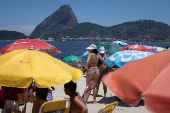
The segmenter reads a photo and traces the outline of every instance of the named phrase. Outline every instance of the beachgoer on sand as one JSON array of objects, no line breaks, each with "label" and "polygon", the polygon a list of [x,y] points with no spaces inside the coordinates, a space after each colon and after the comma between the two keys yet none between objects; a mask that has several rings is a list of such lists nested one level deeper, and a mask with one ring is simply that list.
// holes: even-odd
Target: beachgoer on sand
[{"label": "beachgoer on sand", "polygon": [[[100,65],[99,72],[100,72],[99,83],[98,82],[99,86],[102,78],[103,77],[105,77],[103,76],[110,72],[114,70],[113,69],[105,64],[101,66]],[[100,54],[104,61],[106,59],[104,58],[108,58],[107,57],[105,53],[105,49],[102,45],[100,48]],[[104,97],[107,97],[106,92],[107,94],[107,88],[104,84],[103,82]],[[99,91],[99,88],[98,89]],[[97,92],[98,94],[98,91]]]},{"label": "beachgoer on sand", "polygon": [[82,66],[82,70],[84,70],[86,62],[84,62],[84,64]]},{"label": "beachgoer on sand", "polygon": [[70,109],[70,111],[68,112],[73,113],[87,113],[88,111],[88,107],[87,109],[86,103],[82,97],[76,92],[77,84],[72,81],[70,81],[70,82],[65,84],[64,86],[64,90],[66,95],[69,95],[71,104]]},{"label": "beachgoer on sand", "polygon": [[33,105],[32,112],[33,113],[39,113],[39,110],[42,104],[47,101],[46,99],[48,92],[48,88],[37,88],[36,91],[36,99]]},{"label": "beachgoer on sand", "polygon": [[73,67],[74,66],[70,61],[69,65]]},{"label": "beachgoer on sand", "polygon": [[99,85],[99,81],[98,83],[100,74],[99,71],[99,67],[103,65],[105,62],[102,58],[98,53],[98,50],[96,49],[96,45],[92,44],[90,46],[86,48],[90,53],[87,58],[84,70],[83,71],[84,75],[87,70],[86,77],[86,86],[88,86],[93,80],[95,83],[93,90],[93,103],[96,103],[96,98]]},{"label": "beachgoer on sand", "polygon": [[79,60],[76,60],[75,63],[79,70],[80,69],[82,68],[81,63],[83,61]]}]

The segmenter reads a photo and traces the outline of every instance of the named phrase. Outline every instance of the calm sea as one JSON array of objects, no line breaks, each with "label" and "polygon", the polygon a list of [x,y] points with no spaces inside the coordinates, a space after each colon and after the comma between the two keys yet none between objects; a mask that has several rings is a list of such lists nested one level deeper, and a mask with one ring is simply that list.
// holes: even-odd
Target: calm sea
[{"label": "calm sea", "polygon": [[[83,54],[86,50],[86,46],[87,47],[91,44],[98,44],[101,42],[97,41],[92,41],[94,42],[86,41],[47,41],[47,43],[51,43],[49,44],[53,45],[62,51],[62,53],[56,55],[52,55],[56,58],[61,59],[63,56],[63,58],[70,55],[74,55],[79,56]],[[156,45],[154,46],[158,46],[166,48],[167,46],[170,47],[170,43],[165,43],[149,42],[141,42],[143,43],[137,42],[127,42],[129,45],[136,44],[148,45],[152,46]],[[0,40],[0,49],[1,49],[5,46],[15,41],[15,40],[6,41],[2,40]]]}]

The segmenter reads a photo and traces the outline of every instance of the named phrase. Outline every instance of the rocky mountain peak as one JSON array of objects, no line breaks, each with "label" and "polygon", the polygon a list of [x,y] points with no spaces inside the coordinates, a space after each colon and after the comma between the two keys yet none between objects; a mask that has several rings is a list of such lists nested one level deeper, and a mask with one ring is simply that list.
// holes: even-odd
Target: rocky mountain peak
[{"label": "rocky mountain peak", "polygon": [[31,36],[40,38],[46,34],[56,34],[60,32],[61,31],[71,29],[78,24],[77,18],[76,17],[72,9],[69,5],[63,5],[65,6],[61,6],[59,9],[49,16],[42,22],[37,26],[31,34]]}]

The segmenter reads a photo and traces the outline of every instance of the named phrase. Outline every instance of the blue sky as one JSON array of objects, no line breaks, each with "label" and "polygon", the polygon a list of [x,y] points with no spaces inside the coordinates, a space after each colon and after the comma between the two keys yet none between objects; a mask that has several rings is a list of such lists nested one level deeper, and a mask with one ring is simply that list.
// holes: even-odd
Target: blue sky
[{"label": "blue sky", "polygon": [[27,35],[31,34],[31,33],[37,25],[41,23],[44,19],[50,15],[58,9],[63,5],[67,5],[68,4],[72,7],[73,11],[75,14],[79,23],[88,22],[95,23],[104,26],[111,26],[131,21],[136,21],[141,19],[145,19],[154,20],[158,22],[162,22],[166,24],[170,25],[170,0],[0,0],[0,30],[12,30],[21,32]]}]

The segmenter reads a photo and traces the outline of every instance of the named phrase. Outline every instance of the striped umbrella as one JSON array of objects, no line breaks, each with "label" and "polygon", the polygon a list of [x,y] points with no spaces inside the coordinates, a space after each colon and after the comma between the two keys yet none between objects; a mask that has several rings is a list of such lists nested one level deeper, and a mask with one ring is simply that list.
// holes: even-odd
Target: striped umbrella
[{"label": "striped umbrella", "polygon": [[111,67],[112,67],[116,64],[118,67],[122,67],[124,65],[128,62],[140,59],[151,55],[155,53],[149,52],[140,51],[134,50],[123,50],[125,51],[121,51],[114,53],[116,54],[113,54],[107,58],[106,57],[105,64],[107,65]]}]

